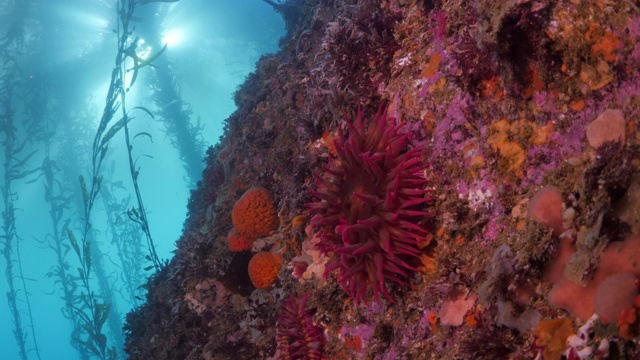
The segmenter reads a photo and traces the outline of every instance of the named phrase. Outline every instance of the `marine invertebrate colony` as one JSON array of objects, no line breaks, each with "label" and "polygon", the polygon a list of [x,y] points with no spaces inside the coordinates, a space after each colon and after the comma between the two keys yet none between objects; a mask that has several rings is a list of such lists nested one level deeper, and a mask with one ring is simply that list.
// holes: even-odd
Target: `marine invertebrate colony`
[{"label": "marine invertebrate colony", "polygon": [[261,187],[254,187],[245,192],[235,205],[232,211],[232,222],[238,234],[250,239],[255,239],[267,236],[272,231],[276,230],[279,224],[279,221],[273,199],[268,191]]},{"label": "marine invertebrate colony", "polygon": [[248,272],[251,280],[254,286],[259,289],[268,289],[275,280],[281,267],[281,262],[275,255],[269,252],[263,251],[255,254],[251,259],[248,265]]},{"label": "marine invertebrate colony", "polygon": [[348,138],[341,127],[335,143],[336,154],[324,168],[325,176],[316,176],[317,190],[310,193],[320,200],[308,205],[312,214],[311,227],[320,240],[316,247],[325,254],[330,254],[330,259],[326,266],[325,275],[339,268],[338,280],[345,291],[357,302],[364,300],[370,287],[377,302],[380,294],[393,301],[384,283],[386,278],[402,284],[416,268],[412,265],[422,253],[416,242],[427,234],[425,218],[432,215],[421,208],[430,200],[423,172],[427,165],[422,160],[425,153],[423,146],[412,143],[413,134],[404,130],[394,119],[388,118],[382,106],[366,130],[361,110],[354,122],[346,121]]}]

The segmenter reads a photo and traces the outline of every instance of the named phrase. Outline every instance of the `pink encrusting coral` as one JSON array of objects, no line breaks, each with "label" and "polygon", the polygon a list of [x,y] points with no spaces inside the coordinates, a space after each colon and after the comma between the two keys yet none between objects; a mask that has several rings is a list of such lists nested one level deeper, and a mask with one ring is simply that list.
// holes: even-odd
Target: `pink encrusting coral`
[{"label": "pink encrusting coral", "polygon": [[276,327],[276,337],[278,349],[277,359],[321,359],[324,339],[321,329],[312,323],[312,316],[304,309],[310,294],[307,294],[301,297],[291,296],[282,304],[280,309]]},{"label": "pink encrusting coral", "polygon": [[586,127],[586,134],[589,144],[594,148],[598,148],[608,141],[620,141],[623,145],[625,142],[625,121],[623,111],[616,109],[608,109],[603,112],[592,122]]},{"label": "pink encrusting coral", "polygon": [[[638,292],[637,279],[640,274],[640,236],[634,235],[623,241],[610,243],[600,256],[598,267],[590,281],[584,286],[577,284],[565,277],[556,275],[554,285],[548,295],[549,303],[553,306],[563,308],[576,317],[584,321],[588,320],[596,311],[608,323],[615,323],[623,310],[631,307],[634,299]],[[550,266],[555,267],[557,272],[561,268],[552,262]],[[565,259],[559,258],[553,262],[559,262]]]},{"label": "pink encrusting coral", "polygon": [[403,127],[392,118],[388,118],[382,106],[366,130],[361,110],[354,123],[346,119],[347,136],[341,127],[335,143],[336,154],[324,168],[324,176],[315,175],[317,190],[310,193],[320,200],[309,204],[312,230],[319,237],[318,249],[330,256],[325,272],[325,276],[333,270],[339,270],[338,280],[346,293],[353,297],[356,303],[365,300],[368,289],[372,291],[377,302],[381,293],[389,300],[394,301],[383,283],[388,279],[402,284],[416,270],[413,264],[423,254],[416,242],[427,235],[425,220],[432,215],[422,208],[430,199],[425,188],[427,181],[423,175],[426,165],[423,159],[425,152],[423,145],[413,143],[414,137],[412,133],[403,131]]},{"label": "pink encrusting coral", "polygon": [[563,201],[562,195],[559,189],[554,186],[546,186],[535,193],[529,203],[529,215],[531,219],[537,223],[550,227],[553,231],[555,235],[559,235],[563,229],[562,221]]}]

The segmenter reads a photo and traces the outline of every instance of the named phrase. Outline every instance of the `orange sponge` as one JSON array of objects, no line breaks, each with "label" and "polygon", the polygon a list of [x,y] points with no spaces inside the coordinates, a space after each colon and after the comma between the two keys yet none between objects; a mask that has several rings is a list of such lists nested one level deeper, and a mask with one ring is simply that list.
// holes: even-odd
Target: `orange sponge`
[{"label": "orange sponge", "polygon": [[558,319],[551,319],[540,321],[533,333],[537,337],[536,344],[537,346],[544,347],[543,356],[543,360],[560,360],[563,353],[567,347],[567,338],[573,334],[572,321],[568,318],[560,318]]},{"label": "orange sponge", "polygon": [[255,187],[247,190],[235,205],[232,211],[232,221],[237,232],[241,235],[251,239],[255,239],[267,236],[273,231],[277,229],[279,222],[273,199],[267,190],[261,187]]},{"label": "orange sponge", "polygon": [[240,252],[250,250],[253,244],[254,240],[241,235],[237,232],[235,228],[232,228],[228,234],[228,241],[229,249],[233,252]]},{"label": "orange sponge", "polygon": [[251,259],[248,265],[248,272],[251,280],[254,286],[259,289],[267,289],[274,282],[281,267],[281,261],[274,255],[272,253],[263,251],[255,254]]}]

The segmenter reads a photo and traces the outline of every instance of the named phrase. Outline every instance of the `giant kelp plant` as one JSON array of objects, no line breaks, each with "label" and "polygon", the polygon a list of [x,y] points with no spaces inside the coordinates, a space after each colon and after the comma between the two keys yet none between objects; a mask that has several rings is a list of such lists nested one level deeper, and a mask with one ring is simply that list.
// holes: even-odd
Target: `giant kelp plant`
[{"label": "giant kelp plant", "polygon": [[[0,40],[0,53],[3,63],[0,74],[0,131],[4,137],[2,143],[4,155],[3,163],[4,177],[1,189],[4,206],[2,215],[3,221],[2,252],[6,261],[6,275],[8,286],[7,298],[12,317],[14,337],[19,349],[19,355],[21,359],[26,359],[29,351],[33,350],[40,359],[28,291],[23,273],[20,249],[20,238],[16,225],[16,216],[15,201],[19,198],[14,189],[14,183],[37,171],[29,168],[29,159],[35,154],[24,151],[27,140],[18,131],[16,120],[16,105],[19,89],[24,86],[18,74],[19,64],[25,54],[26,41],[25,24],[30,7],[28,3],[18,7],[17,1],[9,5],[22,10],[14,13],[10,20],[7,16],[2,16],[8,24],[5,33]],[[25,331],[22,322],[22,313],[17,304],[22,301],[26,303],[28,316],[33,340],[33,349],[27,347]],[[15,286],[18,279],[22,292]],[[23,300],[18,299],[18,293],[22,293]],[[17,265],[17,273],[13,266]]]},{"label": "giant kelp plant", "polygon": [[[147,258],[152,261],[154,267],[159,270],[162,265],[156,252],[138,182],[139,169],[135,164],[132,153],[132,141],[134,137],[130,134],[129,123],[133,118],[126,105],[126,94],[136,82],[139,70],[151,64],[160,55],[163,50],[147,59],[141,59],[136,52],[140,38],[132,38],[131,20],[137,4],[134,0],[117,1],[118,24],[116,32],[118,36],[118,47],[106,97],[105,106],[93,141],[91,162],[93,166],[89,186],[80,175],[80,185],[83,197],[84,213],[84,224],[79,243],[71,230],[67,228],[68,237],[81,265],[78,269],[83,290],[80,297],[82,301],[78,306],[73,307],[82,323],[82,328],[86,330],[86,338],[80,341],[81,346],[86,348],[95,356],[101,359],[117,359],[117,349],[122,347],[109,346],[103,327],[108,319],[112,329],[112,340],[120,338],[118,328],[119,321],[110,316],[114,304],[112,296],[113,292],[109,287],[108,281],[102,271],[98,272],[99,266],[94,267],[93,271],[97,276],[100,288],[106,290],[101,300],[94,292],[89,278],[92,271],[92,264],[101,261],[92,244],[91,213],[103,185],[101,171],[111,141],[121,130],[124,134],[130,172],[136,199],[136,205],[127,211],[128,218],[139,225],[146,238],[149,251]],[[120,110],[122,116],[118,121],[112,121]],[[142,111],[154,117],[146,108],[133,108]],[[128,71],[132,72],[130,76],[125,76]],[[133,65],[130,69],[127,60]]]},{"label": "giant kelp plant", "polygon": [[[61,128],[56,120],[73,113],[65,99],[49,93],[54,76],[38,67],[31,59],[41,58],[47,35],[30,28],[29,44],[26,40],[26,22],[33,24],[37,11],[23,3],[10,4],[11,18],[1,44],[3,62],[2,75],[2,124],[4,155],[4,172],[3,251],[7,264],[8,297],[10,309],[13,315],[14,333],[21,358],[26,359],[32,350],[39,358],[39,350],[20,255],[19,238],[16,228],[15,202],[18,198],[13,189],[13,183],[33,174],[27,185],[42,181],[52,228],[42,242],[48,244],[55,254],[56,262],[48,273],[61,288],[60,297],[65,302],[61,313],[72,322],[71,342],[83,360],[94,356],[103,359],[115,359],[123,346],[120,328],[121,322],[115,302],[114,284],[122,280],[107,273],[97,241],[100,235],[91,227],[92,210],[101,191],[105,197],[106,210],[115,212],[108,218],[123,217],[120,228],[113,219],[110,230],[132,240],[125,248],[116,242],[132,305],[139,285],[144,257],[134,245],[143,233],[147,239],[149,253],[146,257],[157,269],[162,265],[155,251],[137,179],[139,170],[131,153],[131,143],[135,136],[129,133],[128,123],[133,119],[125,104],[125,94],[134,85],[139,70],[150,64],[161,52],[143,61],[135,54],[139,39],[133,38],[129,24],[138,3],[134,1],[118,1],[115,8],[118,15],[116,66],[113,71],[104,111],[94,138],[91,156],[92,172],[88,183],[80,175],[80,197],[74,196],[77,192],[68,186],[70,176],[75,177],[73,183],[77,184],[76,169],[84,167],[83,159],[68,154],[84,153],[79,140],[88,137],[78,131],[86,127],[83,119],[72,120],[65,132],[67,144],[57,148],[52,142],[62,138],[55,133]],[[124,134],[130,172],[136,196],[136,207],[117,208],[109,191],[114,188],[111,180],[102,180],[101,169],[111,141],[117,134]],[[45,152],[40,165],[28,170],[36,153],[24,151],[42,142]],[[74,203],[83,216],[80,237],[76,238],[73,228],[78,224],[71,220]],[[33,344],[30,350],[21,317],[24,313],[28,314]],[[38,81],[23,82],[22,68],[34,69],[30,76]],[[77,257],[78,267],[73,271],[73,261],[66,256],[71,249]],[[130,228],[132,221],[140,226],[141,233]],[[112,121],[121,109],[122,117],[117,121]],[[22,290],[16,289],[16,279],[20,280]],[[26,303],[26,311],[18,306],[22,302]],[[141,112],[151,114],[145,108],[138,108]],[[111,328],[108,334],[104,329],[104,324]],[[23,127],[17,119],[25,119]]]},{"label": "giant kelp plant", "polygon": [[[44,151],[42,162],[38,169],[37,177],[28,183],[34,183],[41,182],[43,186],[43,197],[51,223],[51,227],[42,241],[55,254],[55,263],[44,276],[53,279],[59,289],[57,293],[63,302],[61,313],[71,324],[70,342],[77,352],[80,359],[90,359],[90,354],[87,348],[82,345],[82,337],[85,332],[83,324],[74,307],[79,305],[81,301],[80,296],[76,292],[79,280],[72,268],[67,256],[70,248],[65,232],[65,228],[70,225],[68,217],[73,208],[74,192],[70,190],[64,175],[64,162],[57,158],[60,150],[56,138],[56,131],[61,125],[59,120],[63,118],[59,104],[48,100],[52,98],[51,75],[41,70],[32,74],[39,81],[30,81],[25,85],[26,101],[25,99],[26,131],[30,141],[35,145],[42,144]],[[52,40],[50,32],[42,31],[32,34],[33,39],[26,62],[26,68],[37,69],[37,60],[46,56],[45,45]],[[45,29],[48,25],[45,17],[42,21]],[[71,166],[76,169],[78,163]]]}]

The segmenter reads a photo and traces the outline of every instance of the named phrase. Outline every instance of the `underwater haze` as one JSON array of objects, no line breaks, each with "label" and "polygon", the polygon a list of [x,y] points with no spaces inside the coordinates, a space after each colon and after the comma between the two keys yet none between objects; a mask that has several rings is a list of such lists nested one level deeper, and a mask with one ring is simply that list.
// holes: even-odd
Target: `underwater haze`
[{"label": "underwater haze", "polygon": [[0,293],[6,294],[0,307],[0,359],[55,359],[124,358],[122,326],[126,313],[142,303],[146,279],[170,260],[186,216],[188,196],[201,177],[206,149],[219,141],[227,117],[235,111],[234,93],[262,55],[276,51],[285,26],[282,18],[269,3],[259,0],[183,0],[177,1],[127,0],[0,0],[0,167],[3,225],[0,233],[1,265],[7,272],[0,282]]}]

